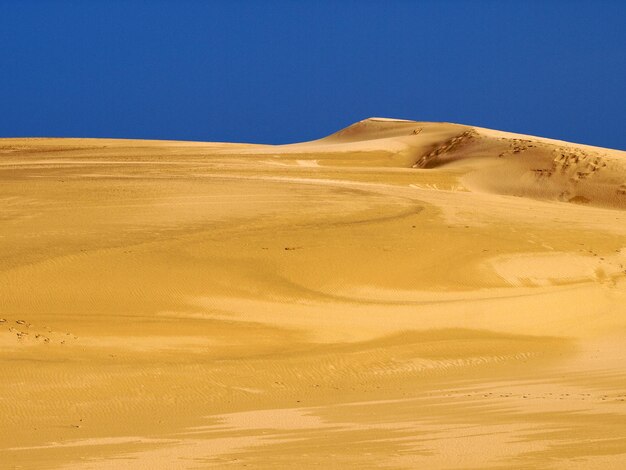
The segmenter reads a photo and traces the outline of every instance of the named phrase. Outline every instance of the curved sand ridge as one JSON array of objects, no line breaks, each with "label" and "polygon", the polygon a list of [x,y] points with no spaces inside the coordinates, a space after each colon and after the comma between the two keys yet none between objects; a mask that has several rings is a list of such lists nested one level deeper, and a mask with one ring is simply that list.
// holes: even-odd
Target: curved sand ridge
[{"label": "curved sand ridge", "polygon": [[0,453],[0,463],[8,468],[291,468],[622,468],[626,463],[626,309],[626,230],[624,152],[452,124],[371,118],[317,141],[281,146],[187,142],[90,139],[0,139]]},{"label": "curved sand ridge", "polygon": [[620,208],[626,208],[626,152],[570,143],[556,140],[447,123],[431,123],[381,118],[370,118],[353,125],[317,142],[318,144],[367,142],[371,149],[398,148],[398,144],[406,146],[400,153],[408,156],[404,164],[412,162],[413,168],[434,168],[453,163],[467,171],[467,177],[462,180],[472,190]]}]

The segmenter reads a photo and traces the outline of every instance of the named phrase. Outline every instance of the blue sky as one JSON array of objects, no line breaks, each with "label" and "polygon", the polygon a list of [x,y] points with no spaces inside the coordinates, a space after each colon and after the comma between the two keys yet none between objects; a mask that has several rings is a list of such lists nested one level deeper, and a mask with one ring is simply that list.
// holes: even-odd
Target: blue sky
[{"label": "blue sky", "polygon": [[189,1],[89,0],[68,1],[0,0],[0,136],[86,136],[282,143],[318,138],[365,117],[378,116],[464,123],[603,146],[626,149],[626,1],[562,1],[540,0],[332,1]]}]

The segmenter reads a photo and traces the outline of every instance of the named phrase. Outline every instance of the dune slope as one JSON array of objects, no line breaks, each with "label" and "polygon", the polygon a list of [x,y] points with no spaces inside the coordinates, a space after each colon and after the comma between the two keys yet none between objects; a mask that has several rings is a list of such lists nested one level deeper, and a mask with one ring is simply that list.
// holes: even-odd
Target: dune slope
[{"label": "dune slope", "polygon": [[455,124],[370,118],[320,140],[283,146],[95,139],[0,139],[0,461],[5,468],[292,468],[441,468],[616,469],[626,464],[626,153]]}]

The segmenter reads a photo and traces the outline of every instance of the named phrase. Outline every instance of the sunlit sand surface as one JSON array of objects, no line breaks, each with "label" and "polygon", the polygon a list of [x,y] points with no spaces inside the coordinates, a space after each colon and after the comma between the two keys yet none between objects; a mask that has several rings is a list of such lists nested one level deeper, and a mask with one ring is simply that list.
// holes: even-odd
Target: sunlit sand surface
[{"label": "sunlit sand surface", "polygon": [[88,139],[0,139],[0,468],[142,469],[199,468],[620,469],[626,466],[626,153],[454,124],[368,119],[319,141],[284,146]]}]

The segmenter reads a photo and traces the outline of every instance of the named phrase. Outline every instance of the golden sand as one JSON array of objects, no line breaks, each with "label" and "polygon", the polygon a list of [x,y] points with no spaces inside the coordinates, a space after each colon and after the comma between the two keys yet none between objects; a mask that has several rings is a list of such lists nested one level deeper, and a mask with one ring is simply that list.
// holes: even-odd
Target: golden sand
[{"label": "golden sand", "polygon": [[626,467],[626,153],[454,124],[368,119],[318,141],[283,146],[90,139],[0,139],[0,467],[96,469],[223,468],[620,469]]}]

